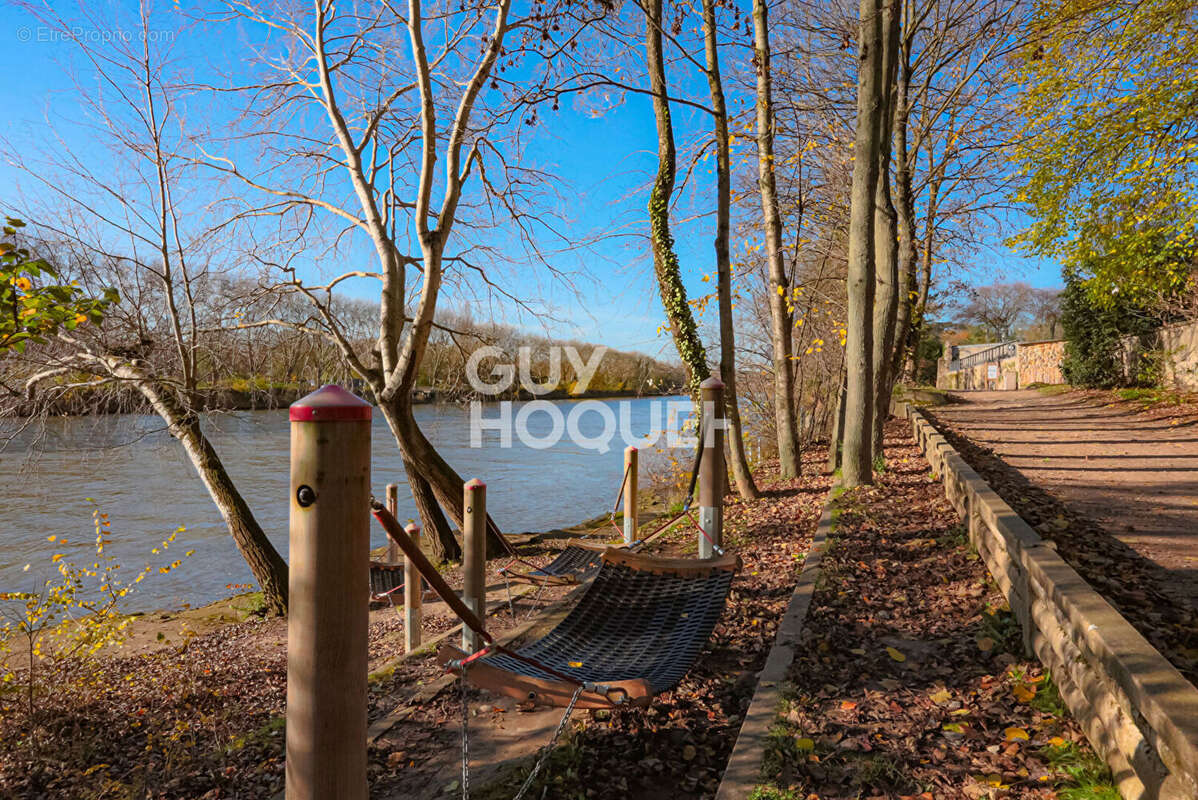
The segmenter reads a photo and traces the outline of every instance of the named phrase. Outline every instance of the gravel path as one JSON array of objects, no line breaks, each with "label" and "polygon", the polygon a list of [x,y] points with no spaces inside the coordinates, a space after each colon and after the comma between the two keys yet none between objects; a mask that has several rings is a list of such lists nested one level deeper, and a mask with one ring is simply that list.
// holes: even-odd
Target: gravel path
[{"label": "gravel path", "polygon": [[1137,403],[1115,401],[1109,393],[1073,391],[1048,396],[1034,390],[998,392],[961,392],[953,396],[961,402],[934,409],[934,417],[997,457],[1039,487],[1098,524],[1106,533],[1158,567],[1167,590],[1198,607],[1198,427],[1193,404],[1146,408]]}]

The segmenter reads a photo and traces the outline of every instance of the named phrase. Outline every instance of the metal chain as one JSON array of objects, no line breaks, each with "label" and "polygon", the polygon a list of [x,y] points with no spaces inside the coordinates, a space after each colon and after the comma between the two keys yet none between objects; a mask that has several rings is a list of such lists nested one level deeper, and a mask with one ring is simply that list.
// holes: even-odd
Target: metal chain
[{"label": "metal chain", "polygon": [[461,741],[462,760],[461,771],[462,800],[469,800],[469,752],[468,719],[469,713],[467,693],[467,682],[466,677],[467,665],[463,664],[461,668],[460,677],[462,708]]},{"label": "metal chain", "polygon": [[516,616],[510,582],[506,569],[504,569],[499,571],[504,579],[507,597],[510,612],[514,621],[516,620]]},{"label": "metal chain", "polygon": [[564,730],[577,701],[584,688],[583,684],[579,684],[574,693],[552,738],[542,751],[537,761],[513,800],[522,800],[532,785],[534,780],[551,753],[557,740]]}]

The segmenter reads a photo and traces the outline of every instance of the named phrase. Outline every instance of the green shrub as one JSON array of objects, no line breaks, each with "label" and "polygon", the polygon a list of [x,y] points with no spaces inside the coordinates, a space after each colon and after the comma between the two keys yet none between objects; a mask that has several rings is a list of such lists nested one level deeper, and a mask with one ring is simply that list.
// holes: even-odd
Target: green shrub
[{"label": "green shrub", "polygon": [[1160,320],[1142,305],[1115,297],[1098,303],[1084,280],[1076,275],[1066,276],[1066,285],[1062,295],[1062,325],[1067,339],[1062,369],[1066,381],[1072,385],[1090,388],[1111,388],[1129,384],[1150,384],[1154,379],[1156,358],[1138,358],[1145,369],[1127,376],[1124,364],[1123,337],[1133,336],[1139,338],[1138,349],[1141,353],[1151,352],[1155,333],[1160,326]]}]

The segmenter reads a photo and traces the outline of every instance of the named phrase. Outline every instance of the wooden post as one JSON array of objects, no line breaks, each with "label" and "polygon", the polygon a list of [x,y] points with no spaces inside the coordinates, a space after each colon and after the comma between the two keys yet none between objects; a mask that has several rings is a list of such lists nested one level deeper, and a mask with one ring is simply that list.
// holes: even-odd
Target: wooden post
[{"label": "wooden post", "polygon": [[[485,578],[486,556],[485,550],[487,514],[486,509],[486,485],[478,479],[472,479],[464,485],[463,554],[463,600],[480,620],[485,620],[486,606]],[[472,653],[482,647],[483,641],[467,626],[463,626],[462,648]]]},{"label": "wooden post", "polygon": [[290,516],[290,555],[286,727],[286,800],[367,799],[366,729],[368,610],[359,590],[369,568],[371,405],[337,386],[325,386],[290,406],[291,435]]},{"label": "wooden post", "polygon": [[[412,559],[404,557],[404,592],[405,652],[412,652],[420,647],[422,639],[422,603],[423,583],[421,575]],[[411,523],[405,527],[405,531],[419,549],[421,534],[421,527],[415,523]],[[392,546],[398,550],[398,546],[393,541]]]},{"label": "wooden post", "polygon": [[[386,485],[385,494],[385,503],[388,510],[394,517],[398,518],[398,485],[394,483]],[[393,564],[399,563],[400,557],[399,547],[395,542],[388,539],[388,544],[386,556],[386,563]]]},{"label": "wooden post", "polygon": [[706,535],[700,532],[698,542],[699,558],[712,558],[715,554],[715,546],[722,545],[723,510],[722,505],[726,472],[724,462],[724,385],[720,379],[712,376],[700,385],[701,393],[704,441],[699,480],[699,523]]},{"label": "wooden post", "polygon": [[632,545],[637,540],[638,516],[638,453],[637,448],[630,446],[625,449],[624,458],[625,483],[623,489],[624,514],[623,521],[623,532],[625,545]]}]

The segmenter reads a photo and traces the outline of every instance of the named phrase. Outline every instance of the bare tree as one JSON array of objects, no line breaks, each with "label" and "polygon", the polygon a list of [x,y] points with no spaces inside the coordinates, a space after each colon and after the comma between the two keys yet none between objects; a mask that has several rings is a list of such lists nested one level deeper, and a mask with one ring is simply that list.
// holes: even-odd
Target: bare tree
[{"label": "bare tree", "polygon": [[955,320],[960,325],[980,327],[993,341],[1008,341],[1014,338],[1021,326],[1033,323],[1038,312],[1044,310],[1046,298],[1038,291],[1025,282],[1014,282],[969,288],[966,299],[958,305]]},{"label": "bare tree", "polygon": [[[313,303],[320,333],[335,340],[348,366],[368,383],[402,454],[413,497],[439,557],[455,558],[459,550],[443,510],[460,526],[462,518],[462,478],[425,437],[412,414],[412,394],[436,321],[437,306],[450,269],[467,270],[484,286],[519,304],[489,272],[481,232],[507,225],[533,246],[541,234],[560,235],[529,211],[532,187],[544,177],[518,167],[519,128],[536,117],[535,101],[552,95],[541,82],[526,91],[500,73],[520,62],[548,63],[570,46],[576,30],[565,21],[577,18],[579,26],[605,10],[570,6],[535,7],[514,18],[511,0],[476,2],[426,12],[420,0],[410,0],[403,12],[391,5],[343,10],[323,0],[310,11],[270,11],[246,3],[234,6],[239,18],[283,34],[289,49],[284,57],[261,59],[267,73],[259,84],[235,87],[245,96],[247,116],[256,123],[249,140],[261,142],[267,162],[247,171],[230,155],[210,154],[209,164],[258,192],[260,198],[240,216],[277,217],[284,233],[280,257],[259,257],[274,277],[270,290],[297,292]],[[373,268],[347,271],[318,284],[302,280],[289,264],[318,217],[341,227],[333,243],[365,236],[375,262]],[[379,282],[376,341],[367,353],[360,352],[348,338],[330,298],[342,282],[365,279]],[[498,528],[489,520],[489,552],[501,547]],[[426,26],[438,29],[432,45],[426,42]],[[468,199],[466,186],[477,184],[478,200]]]},{"label": "bare tree", "polygon": [[798,476],[799,470],[798,436],[793,403],[794,393],[794,375],[792,343],[793,318],[789,306],[791,291],[783,257],[782,226],[776,189],[774,139],[775,117],[773,105],[768,16],[765,0],[753,0],[754,47],[754,65],[757,74],[756,121],[759,187],[762,205],[769,276],[771,285],[769,305],[771,311],[775,391],[775,422],[781,475],[785,478]]},{"label": "bare tree", "polygon": [[875,388],[872,359],[874,334],[872,320],[875,297],[874,199],[877,188],[886,92],[884,81],[884,25],[882,0],[861,0],[858,39],[857,115],[848,250],[848,332],[846,344],[847,376],[843,433],[842,482],[847,488],[872,483]]},{"label": "bare tree", "polygon": [[[144,8],[137,20],[142,36],[99,43],[75,39],[90,87],[76,94],[95,125],[89,134],[102,140],[115,160],[99,169],[69,150],[54,122],[45,128],[55,139],[41,164],[29,149],[7,142],[6,157],[37,188],[21,213],[38,221],[34,234],[60,269],[94,294],[109,286],[117,288],[122,301],[109,312],[102,326],[59,331],[54,342],[26,353],[23,363],[26,400],[41,392],[48,398],[79,385],[132,387],[160,417],[184,449],[261,588],[269,610],[284,614],[288,595],[287,566],[262,529],[208,437],[203,419],[204,397],[200,390],[212,340],[207,326],[218,314],[212,290],[225,244],[187,196],[197,188],[187,158],[181,157],[177,93],[168,76],[169,50]],[[69,35],[71,25],[48,10],[40,10],[45,22]]]},{"label": "bare tree", "polygon": [[716,233],[714,245],[716,254],[720,342],[720,373],[724,384],[729,428],[726,440],[731,455],[730,466],[738,492],[743,499],[752,500],[760,497],[746,458],[737,387],[735,331],[732,304],[732,284],[730,251],[731,165],[728,120],[728,113],[720,70],[715,0],[703,0],[703,18],[706,72],[712,103],[717,170]]},{"label": "bare tree", "polygon": [[887,0],[883,6],[882,77],[883,90],[880,128],[877,181],[874,200],[875,295],[873,313],[873,343],[872,363],[874,386],[872,453],[875,460],[883,456],[883,428],[889,413],[892,384],[890,372],[893,361],[899,303],[898,219],[892,198],[891,169],[896,99],[895,92],[900,30],[901,0]]}]

